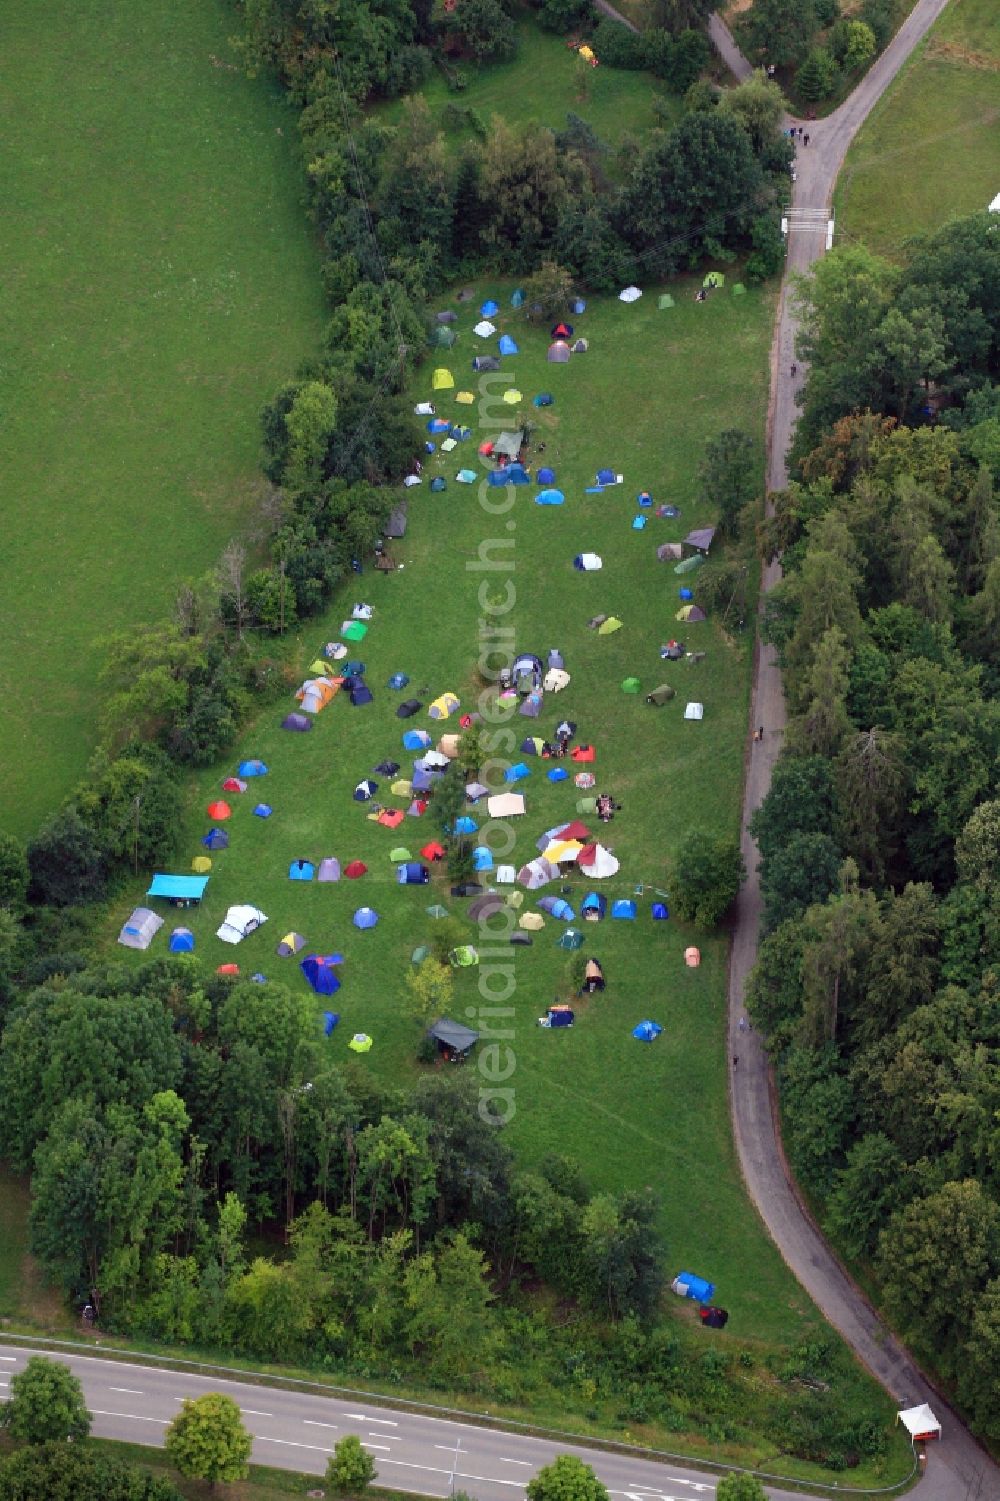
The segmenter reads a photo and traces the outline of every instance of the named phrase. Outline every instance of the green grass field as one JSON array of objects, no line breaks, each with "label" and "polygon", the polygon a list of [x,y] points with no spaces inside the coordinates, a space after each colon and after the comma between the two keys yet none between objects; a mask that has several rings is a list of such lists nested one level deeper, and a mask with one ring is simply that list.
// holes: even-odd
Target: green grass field
[{"label": "green grass field", "polygon": [[[395,833],[371,822],[351,791],[386,756],[409,765],[387,678],[402,670],[423,702],[448,688],[473,703],[480,589],[502,599],[505,585],[468,568],[487,538],[513,538],[515,605],[510,615],[520,650],[562,649],[573,680],[567,692],[547,700],[541,721],[513,720],[515,742],[568,714],[597,749],[596,774],[625,806],[605,832],[623,864],[608,893],[620,897],[645,884],[638,923],[607,922],[587,937],[609,975],[605,997],[582,1003],[576,1029],[552,1034],[534,1023],[565,980],[568,955],[555,944],[562,926],[550,921],[529,950],[516,950],[516,1111],[512,1139],[526,1159],[560,1148],[577,1155],[601,1187],[652,1186],[662,1193],[671,1263],[708,1268],[748,1333],[789,1338],[814,1317],[749,1209],[740,1187],[730,1139],[723,1040],[726,942],[649,919],[651,888],[663,887],[673,845],[692,826],[733,833],[738,829],[751,638],[737,635],[731,643],[713,622],[683,629],[673,620],[683,579],[655,559],[656,546],[709,519],[693,502],[695,470],[705,438],[734,423],[762,431],[772,297],[758,292],[696,304],[687,285],[671,310],[659,312],[653,292],[631,309],[614,299],[594,303],[577,323],[592,349],[565,367],[545,363],[548,334],[507,316],[523,351],[510,365],[546,448],[534,461],[552,465],[568,500],[563,508],[538,507],[523,487],[509,517],[489,517],[472,488],[453,483],[461,462],[475,461],[476,441],[516,414],[497,400],[485,419],[470,369],[475,311],[461,311],[460,339],[447,364],[477,395],[477,406],[462,407],[446,392],[438,410],[479,425],[449,459],[429,459],[424,478],[440,469],[449,479],[447,492],[410,491],[410,531],[398,554],[405,567],[390,576],[366,572],[354,591],[376,607],[370,633],[356,654],[365,660],[376,703],[354,710],[344,694],[318,716],[313,733],[299,737],[277,728],[293,697],[273,708],[232,757],[260,756],[272,767],[268,777],[232,800],[231,847],[217,856],[205,908],[191,916],[201,958],[304,986],[295,962],[274,956],[285,930],[301,930],[312,948],[345,952],[340,1026],[329,1047],[344,1062],[351,1033],[365,1029],[376,1039],[364,1065],[393,1080],[412,1074],[419,1029],[401,1005],[409,954],[432,928],[424,910],[436,900],[460,911],[437,872],[433,888],[399,887],[388,852],[403,844],[414,854],[434,833],[430,820],[407,818]],[[544,762],[529,759],[528,816],[518,821],[512,862],[526,862],[543,830],[574,815],[578,789],[547,782]],[[369,876],[331,886],[288,881],[292,859],[363,858]],[[203,775],[194,792],[176,870],[188,869],[227,764]],[[235,950],[213,937],[227,905],[252,900],[269,915],[267,928]],[[632,531],[636,493],[643,488],[682,507],[682,516]],[[299,656],[304,666],[337,630],[353,599],[345,594],[326,622],[305,632]],[[669,679],[678,698],[659,711],[619,688],[632,672],[647,690]],[[658,644],[676,633],[708,654],[701,665],[660,662]],[[453,1015],[478,1006],[476,970],[458,975]],[[594,496],[583,492],[602,464],[623,471],[626,483]],[[653,1047],[632,1041],[630,1028],[649,1015],[666,1029]],[[598,612],[619,614],[625,628],[602,638],[585,624]],[[581,550],[597,550],[606,562],[599,574],[576,573],[571,560]],[[370,933],[354,930],[350,915],[364,903],[378,909],[381,921]],[[685,968],[681,954],[694,935],[704,950],[700,969]],[[556,405],[537,413],[529,398],[543,388],[555,393]],[[684,722],[688,698],[705,703],[703,723]],[[275,808],[269,821],[251,815],[261,795]],[[413,394],[430,396],[431,360]]]},{"label": "green grass field", "polygon": [[294,119],[264,81],[248,82],[234,69],[227,40],[236,23],[225,0],[180,0],[166,7],[120,7],[92,0],[12,0],[4,9],[0,70],[0,256],[5,270],[0,310],[0,432],[4,493],[0,588],[0,826],[26,836],[81,775],[93,744],[100,635],[164,616],[177,583],[207,568],[251,511],[259,486],[259,408],[317,341],[323,314],[316,257],[307,232],[293,156]]},{"label": "green grass field", "polygon": [[1000,11],[992,0],[962,0],[948,7],[910,63],[873,112],[853,144],[840,177],[835,200],[838,230],[865,241],[874,249],[891,256],[900,255],[910,235],[940,226],[950,218],[985,209],[1000,188],[1000,154],[996,145],[1000,111]]},{"label": "green grass field", "polygon": [[[664,92],[649,74],[585,65],[562,37],[543,32],[534,21],[524,20],[519,25],[521,45],[518,57],[510,62],[479,67],[464,61],[455,66],[467,82],[462,91],[451,91],[442,72],[436,71],[420,93],[444,126],[444,112],[448,104],[477,110],[486,122],[496,113],[508,122],[535,122],[556,129],[565,128],[567,113],[577,114],[589,122],[600,139],[613,146],[626,131],[641,132],[656,124],[651,108],[654,95],[673,104],[678,120],[683,110],[681,100]],[[402,106],[396,101],[381,107],[387,119],[399,119]]]}]

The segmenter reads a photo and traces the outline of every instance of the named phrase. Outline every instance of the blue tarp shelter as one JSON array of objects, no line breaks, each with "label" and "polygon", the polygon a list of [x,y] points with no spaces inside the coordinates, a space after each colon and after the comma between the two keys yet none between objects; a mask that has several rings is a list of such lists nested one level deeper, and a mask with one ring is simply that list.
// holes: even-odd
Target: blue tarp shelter
[{"label": "blue tarp shelter", "polygon": [[311,954],[300,962],[300,968],[307,981],[316,993],[327,995],[333,994],[340,988],[341,982],[336,973],[336,968],[342,961],[342,954],[321,955]]},{"label": "blue tarp shelter", "polygon": [[290,863],[288,874],[289,880],[308,881],[314,880],[315,868],[313,862],[303,859],[295,859]]},{"label": "blue tarp shelter", "polygon": [[660,1024],[650,1020],[643,1020],[632,1031],[633,1038],[647,1042],[652,1042],[662,1031]]},{"label": "blue tarp shelter", "polygon": [[146,894],[149,897],[159,897],[174,901],[200,902],[209,880],[209,876],[155,874]]},{"label": "blue tarp shelter", "polygon": [[671,1281],[671,1287],[673,1291],[681,1296],[700,1302],[710,1302],[716,1290],[715,1285],[703,1278],[686,1271],[682,1271]]},{"label": "blue tarp shelter", "polygon": [[172,931],[168,944],[170,952],[192,952],[195,948],[195,938],[190,929],[179,927]]},{"label": "blue tarp shelter", "polygon": [[407,862],[399,866],[398,880],[399,884],[426,884],[429,880],[429,869],[419,862]]},{"label": "blue tarp shelter", "polygon": [[202,839],[202,844],[207,848],[214,851],[227,848],[230,842],[229,834],[224,830],[213,828]]},{"label": "blue tarp shelter", "polygon": [[628,899],[619,899],[612,904],[611,915],[612,919],[629,920],[636,920],[636,904],[634,900]]}]

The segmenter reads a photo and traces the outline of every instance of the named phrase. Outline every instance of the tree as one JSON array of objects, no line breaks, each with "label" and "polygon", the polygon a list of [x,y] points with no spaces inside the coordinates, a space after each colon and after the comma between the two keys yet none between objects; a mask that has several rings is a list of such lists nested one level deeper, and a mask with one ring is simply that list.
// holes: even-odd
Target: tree
[{"label": "tree", "polygon": [[979,804],[958,837],[955,851],[958,874],[961,881],[987,888],[1000,883],[1000,801],[992,800]]},{"label": "tree", "polygon": [[75,807],[68,806],[48,820],[28,846],[27,857],[32,895],[37,900],[57,906],[65,906],[101,901],[107,893],[108,869],[107,853],[98,834],[83,820]]},{"label": "tree", "polygon": [[90,1430],[91,1416],[86,1407],[79,1379],[61,1362],[38,1356],[30,1356],[23,1369],[11,1377],[9,1399],[0,1416],[0,1421],[12,1437],[34,1445],[53,1441],[78,1440],[86,1438]]},{"label": "tree", "polygon": [[13,835],[0,831],[0,908],[7,908],[16,918],[24,914],[29,875],[26,852],[20,841]]},{"label": "tree", "polygon": [[528,1501],[608,1501],[608,1492],[591,1467],[576,1457],[568,1455],[559,1455],[555,1460],[540,1469],[527,1485]]},{"label": "tree", "polygon": [[738,429],[728,429],[707,442],[699,471],[701,499],[707,504],[718,508],[720,528],[730,537],[738,534],[742,512],[761,495],[760,459],[753,437]]},{"label": "tree", "polygon": [[487,1282],[489,1267],[482,1253],[462,1231],[456,1231],[437,1241],[434,1254],[426,1253],[407,1264],[403,1278],[408,1315],[407,1328],[411,1349],[419,1350],[433,1372],[441,1376],[466,1378],[486,1365],[496,1337],[490,1318],[490,1307],[494,1296]]},{"label": "tree", "polygon": [[720,1479],[716,1488],[716,1501],[766,1501],[766,1493],[760,1480],[748,1471],[737,1474],[727,1474]]},{"label": "tree", "polygon": [[442,15],[440,25],[446,34],[455,36],[477,62],[507,60],[515,56],[518,50],[518,35],[515,25],[498,0],[458,0],[457,4]]},{"label": "tree", "polygon": [[432,1015],[439,1016],[444,1014],[450,1009],[454,988],[453,973],[450,966],[429,955],[417,968],[409,970],[405,977],[409,1008],[417,1020],[423,1022]]},{"label": "tree", "polygon": [[781,133],[786,104],[780,85],[768,78],[764,68],[757,68],[750,77],[736,87],[725,91],[721,98],[719,107],[733,114],[749,135],[755,154],[759,157],[768,144]]},{"label": "tree", "polygon": [[811,832],[793,834],[784,845],[766,860],[762,868],[761,881],[764,903],[764,924],[768,931],[791,919],[798,917],[811,905],[822,902],[837,889],[841,864],[841,854],[836,844],[828,834]]},{"label": "tree", "polygon": [[794,66],[802,62],[818,30],[818,21],[813,0],[755,0],[745,16],[741,27],[751,49],[779,68]]},{"label": "tree", "polygon": [[877,921],[877,904],[873,893],[859,890],[857,867],[848,859],[841,869],[841,893],[830,898],[824,905],[811,908],[807,915],[808,928],[801,969],[803,1008],[800,1036],[809,1046],[820,1047],[837,1039],[842,1004],[854,981]]},{"label": "tree", "polygon": [[183,1501],[178,1490],[167,1480],[103,1455],[88,1445],[68,1446],[64,1443],[52,1442],[22,1449],[8,1456],[0,1466],[0,1501]]},{"label": "tree", "polygon": [[675,909],[680,917],[710,927],[718,923],[735,900],[746,873],[738,843],[732,839],[692,830],[681,843],[674,859],[674,875],[677,887],[673,891]]},{"label": "tree", "polygon": [[364,1448],[358,1435],[349,1434],[344,1436],[335,1443],[333,1454],[328,1462],[325,1474],[326,1483],[339,1495],[357,1497],[361,1496],[375,1478],[376,1466],[372,1457]]},{"label": "tree", "polygon": [[834,57],[825,48],[814,47],[809,52],[795,76],[795,88],[803,99],[811,103],[816,103],[828,97],[835,89],[839,71]]},{"label": "tree", "polygon": [[1000,1211],[979,1182],[972,1179],[949,1183],[932,1193],[914,1200],[894,1216],[879,1238],[878,1268],[888,1306],[904,1330],[918,1340],[921,1348],[943,1354],[962,1344],[969,1335],[979,1299],[991,1279],[1000,1271]]},{"label": "tree", "polygon": [[775,767],[767,794],[750,818],[749,829],[765,861],[780,853],[791,837],[797,834],[833,834],[835,801],[829,761],[822,756],[804,757],[787,755],[782,756]]},{"label": "tree", "polygon": [[525,304],[530,318],[544,320],[563,317],[567,313],[573,293],[573,279],[569,271],[552,261],[546,260],[540,267],[523,285]]},{"label": "tree", "polygon": [[845,742],[834,764],[834,775],[837,797],[836,831],[844,849],[856,859],[863,874],[871,881],[882,882],[887,863],[894,854],[898,822],[903,810],[907,776],[900,738],[882,729],[873,728],[859,733]]},{"label": "tree", "polygon": [[217,1393],[208,1393],[200,1398],[184,1400],[180,1411],[165,1432],[165,1448],[172,1462],[184,1477],[207,1480],[214,1490],[220,1481],[235,1481],[247,1478],[253,1439],[243,1425],[239,1407],[230,1397]]},{"label": "tree", "polygon": [[788,743],[791,750],[810,756],[835,757],[851,730],[846,708],[849,656],[843,631],[835,625],[826,630],[815,646],[812,661],[801,682],[800,691],[804,704],[802,712],[791,721],[788,731]]},{"label": "tree", "polygon": [[899,1205],[903,1192],[904,1161],[896,1145],[882,1132],[873,1132],[866,1135],[849,1149],[845,1165],[836,1175],[834,1187],[827,1201],[829,1223],[851,1258],[870,1257],[875,1250],[881,1230]]}]

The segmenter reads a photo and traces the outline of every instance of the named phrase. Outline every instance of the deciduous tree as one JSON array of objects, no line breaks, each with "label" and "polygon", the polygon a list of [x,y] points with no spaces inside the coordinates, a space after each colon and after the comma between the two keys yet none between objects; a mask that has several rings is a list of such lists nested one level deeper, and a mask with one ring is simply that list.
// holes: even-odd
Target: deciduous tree
[{"label": "deciduous tree", "polygon": [[54,1441],[72,1441],[86,1438],[90,1430],[91,1416],[86,1406],[80,1381],[63,1362],[40,1356],[30,1356],[24,1367],[11,1376],[9,1398],[0,1415],[0,1421],[12,1437],[34,1445]]},{"label": "deciduous tree", "polygon": [[230,1397],[218,1393],[208,1393],[196,1399],[185,1399],[178,1414],[167,1429],[164,1442],[167,1454],[183,1476],[207,1480],[214,1490],[219,1483],[245,1479],[249,1472],[252,1438],[243,1425],[239,1407]]}]

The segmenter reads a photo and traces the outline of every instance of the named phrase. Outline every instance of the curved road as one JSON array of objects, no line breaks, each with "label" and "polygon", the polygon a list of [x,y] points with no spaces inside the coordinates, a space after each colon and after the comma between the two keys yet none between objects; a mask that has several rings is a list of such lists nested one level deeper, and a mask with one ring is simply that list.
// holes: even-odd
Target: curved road
[{"label": "curved road", "polygon": [[[729,1049],[740,1063],[731,1069],[731,1110],[736,1143],[746,1187],[781,1255],[825,1316],[900,1405],[930,1401],[943,1425],[944,1441],[928,1446],[928,1473],[911,1493],[925,1501],[973,1501],[1000,1496],[1000,1471],[935,1391],[854,1286],[803,1207],[790,1182],[776,1125],[772,1083],[766,1055],[757,1034],[740,1032],[745,985],[756,956],[761,907],[756,848],[745,826],[767,791],[782,742],[786,714],[780,676],[772,649],[760,644],[756,663],[751,724],[766,730],[762,744],[751,741],[744,796],[742,849],[749,874],[736,908],[729,982]],[[798,328],[790,277],[807,269],[826,249],[826,229],[834,185],[851,140],[880,96],[948,1],[919,0],[892,42],[849,98],[825,120],[801,123],[810,136],[809,147],[800,144],[789,231],[787,263],[773,345],[767,477],[769,490],[782,489],[787,481],[786,457],[795,423],[797,385],[789,376]],[[719,17],[713,17],[712,38],[737,75],[745,74],[733,41]],[[780,580],[780,567],[776,563],[764,569],[762,594]]]}]

